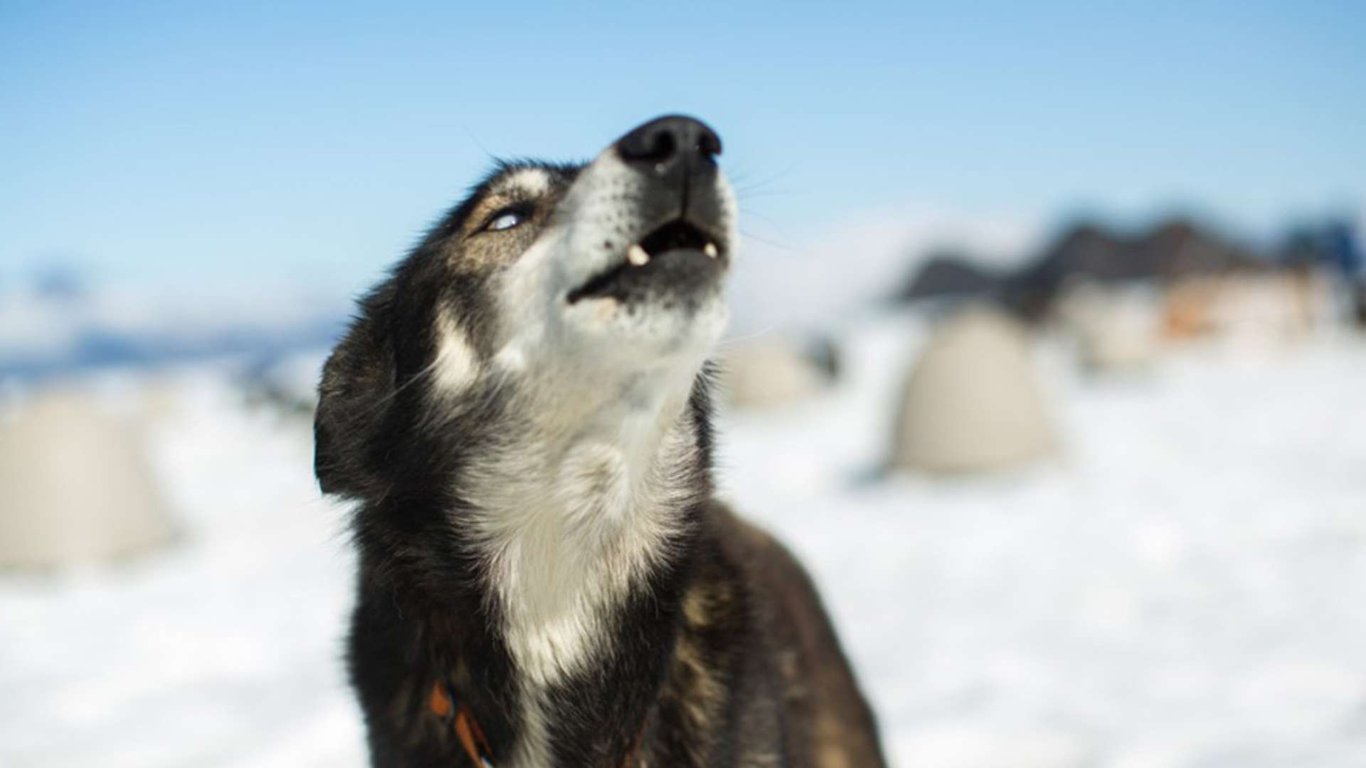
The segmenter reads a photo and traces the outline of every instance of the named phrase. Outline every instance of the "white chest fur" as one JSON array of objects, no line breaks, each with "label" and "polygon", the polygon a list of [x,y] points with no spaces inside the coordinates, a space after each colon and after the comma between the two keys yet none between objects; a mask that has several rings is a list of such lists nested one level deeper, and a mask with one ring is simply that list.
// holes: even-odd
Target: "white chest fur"
[{"label": "white chest fur", "polygon": [[657,412],[612,420],[612,430],[582,429],[561,441],[546,434],[493,447],[472,472],[471,499],[479,509],[475,523],[488,572],[488,581],[498,598],[504,638],[514,662],[524,701],[524,738],[516,749],[516,765],[543,765],[547,762],[546,724],[542,702],[548,688],[591,665],[606,644],[613,609],[670,556],[670,544],[682,524],[683,508],[696,494],[680,476],[679,468],[692,465],[697,442],[678,405],[664,428]]},{"label": "white chest fur", "polygon": [[514,507],[504,509],[486,523],[491,582],[500,598],[505,636],[521,676],[536,686],[551,685],[578,670],[589,661],[609,612],[664,554],[673,510],[661,505],[618,447],[588,441],[568,448],[560,458],[545,456],[540,471],[517,480],[509,478],[507,488],[522,500]]}]

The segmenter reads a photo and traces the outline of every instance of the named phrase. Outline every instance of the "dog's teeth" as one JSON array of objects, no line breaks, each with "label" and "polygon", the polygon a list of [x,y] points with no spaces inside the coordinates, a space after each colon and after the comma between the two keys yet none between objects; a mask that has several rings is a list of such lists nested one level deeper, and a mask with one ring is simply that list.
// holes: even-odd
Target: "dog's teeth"
[{"label": "dog's teeth", "polygon": [[703,250],[706,255],[711,258],[717,258],[718,254],[718,250],[715,244],[708,241],[704,246]]},{"label": "dog's teeth", "polygon": [[628,261],[635,266],[645,266],[650,260],[650,255],[638,244],[633,244],[627,252]]}]

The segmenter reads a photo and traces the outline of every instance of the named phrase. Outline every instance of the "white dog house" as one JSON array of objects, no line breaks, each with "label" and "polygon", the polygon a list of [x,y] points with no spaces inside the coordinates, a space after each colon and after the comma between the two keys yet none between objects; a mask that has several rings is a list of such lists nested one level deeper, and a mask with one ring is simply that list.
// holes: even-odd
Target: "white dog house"
[{"label": "white dog house", "polygon": [[1067,287],[1058,303],[1055,312],[1055,320],[1076,344],[1082,364],[1089,372],[1102,374],[1140,372],[1151,368],[1157,361],[1161,326],[1160,302],[1155,286],[1109,287],[1094,283],[1083,283]]},{"label": "white dog house", "polygon": [[904,384],[891,464],[892,468],[941,473],[979,473],[1006,470],[1055,453],[1059,444],[1055,423],[1036,370],[1027,329],[998,311],[974,308],[954,316],[933,334]]},{"label": "white dog house", "polygon": [[25,401],[0,418],[0,568],[50,568],[127,558],[157,548],[172,539],[172,529],[163,499],[155,483],[142,442],[133,425],[108,412],[91,396],[75,392],[45,392]]},{"label": "white dog house", "polygon": [[734,407],[744,409],[764,409],[786,406],[812,397],[830,386],[833,373],[798,343],[785,339],[765,339],[723,345],[720,359],[719,390],[723,398]]}]

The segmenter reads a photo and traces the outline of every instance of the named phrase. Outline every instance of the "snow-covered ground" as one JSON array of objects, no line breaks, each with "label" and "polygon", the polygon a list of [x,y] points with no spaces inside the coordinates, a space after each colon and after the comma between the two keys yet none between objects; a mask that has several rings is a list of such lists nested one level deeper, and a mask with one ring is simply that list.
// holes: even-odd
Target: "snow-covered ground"
[{"label": "snow-covered ground", "polygon": [[[881,718],[886,744],[895,765],[1063,767],[1366,766],[1366,342],[1324,339],[1277,355],[1248,357],[1194,350],[1169,357],[1151,377],[1114,381],[1078,379],[1055,355],[1045,355],[1068,448],[1061,461],[990,480],[869,479],[884,451],[895,385],[923,332],[913,321],[888,319],[862,325],[844,338],[847,375],[838,389],[786,411],[723,417],[720,477],[728,498],[782,535],[814,571]],[[352,566],[338,508],[319,499],[310,472],[310,437],[306,424],[250,406],[223,370],[205,365],[170,377],[170,405],[154,430],[156,457],[184,526],[180,547],[139,563],[54,577],[0,575],[0,766],[362,767],[362,736],[339,662]]]}]

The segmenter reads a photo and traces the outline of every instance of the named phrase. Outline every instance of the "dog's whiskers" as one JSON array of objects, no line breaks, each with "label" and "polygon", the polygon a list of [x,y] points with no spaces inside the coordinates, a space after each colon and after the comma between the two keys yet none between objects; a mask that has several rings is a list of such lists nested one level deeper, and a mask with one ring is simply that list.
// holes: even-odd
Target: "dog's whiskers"
[{"label": "dog's whiskers", "polygon": [[770,323],[770,324],[753,332],[740,335],[727,337],[719,341],[716,345],[718,349],[728,347],[732,347],[754,339],[763,337],[773,332],[777,327],[777,323]]}]

